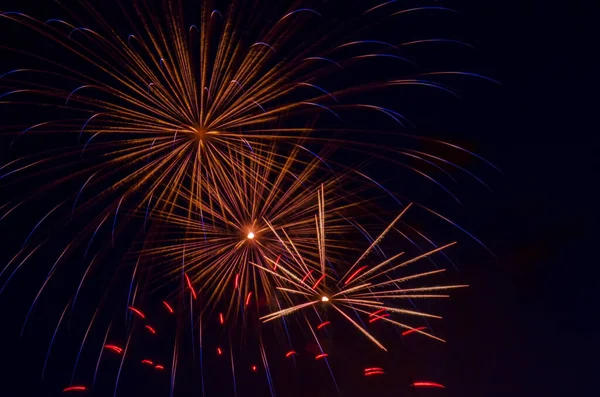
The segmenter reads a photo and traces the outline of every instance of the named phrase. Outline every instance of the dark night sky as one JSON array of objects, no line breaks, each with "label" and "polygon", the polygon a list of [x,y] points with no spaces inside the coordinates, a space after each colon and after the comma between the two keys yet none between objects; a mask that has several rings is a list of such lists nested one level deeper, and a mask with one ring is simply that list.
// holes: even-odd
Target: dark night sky
[{"label": "dark night sky", "polygon": [[[594,323],[597,313],[590,308],[595,290],[588,275],[597,260],[592,254],[592,231],[597,159],[598,139],[591,136],[593,125],[585,120],[591,107],[584,92],[586,78],[580,65],[584,43],[575,38],[585,36],[585,25],[570,15],[570,10],[538,1],[509,3],[498,1],[448,1],[443,4],[463,11],[469,39],[478,48],[473,59],[480,70],[501,82],[501,86],[472,91],[458,104],[453,105],[457,112],[443,112],[432,118],[431,130],[445,138],[449,137],[490,160],[504,172],[505,176],[495,176],[492,183],[493,193],[478,193],[466,200],[466,207],[459,216],[459,222],[477,235],[498,257],[498,261],[480,252],[461,260],[458,277],[472,287],[466,292],[449,301],[444,326],[449,342],[433,354],[438,361],[434,366],[449,388],[442,392],[414,394],[420,396],[590,396],[597,362]],[[369,389],[363,385],[347,395],[369,395]],[[23,9],[27,6],[12,7],[14,2],[2,0],[2,9]],[[20,381],[28,381],[22,374],[18,374]],[[6,304],[0,296],[0,307]],[[385,396],[401,395],[389,392]]]}]

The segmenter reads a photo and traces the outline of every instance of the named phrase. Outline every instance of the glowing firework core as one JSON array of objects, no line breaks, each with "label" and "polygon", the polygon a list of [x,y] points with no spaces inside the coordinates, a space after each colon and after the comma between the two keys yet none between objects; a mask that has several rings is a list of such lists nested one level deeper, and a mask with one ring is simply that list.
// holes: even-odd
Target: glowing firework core
[{"label": "glowing firework core", "polygon": [[256,236],[255,235],[253,232],[250,232],[247,234],[247,238],[251,240],[252,239]]},{"label": "glowing firework core", "polygon": [[323,296],[321,299],[322,302],[328,302],[329,300],[330,299],[326,296]]}]

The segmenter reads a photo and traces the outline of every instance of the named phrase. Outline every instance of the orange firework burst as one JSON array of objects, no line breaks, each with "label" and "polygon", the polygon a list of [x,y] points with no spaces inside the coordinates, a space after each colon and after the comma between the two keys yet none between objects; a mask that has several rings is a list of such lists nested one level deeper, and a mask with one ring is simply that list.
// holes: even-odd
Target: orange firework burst
[{"label": "orange firework burst", "polygon": [[313,248],[325,240],[325,235],[315,234],[315,225],[327,217],[333,219],[328,230],[330,255],[348,252],[348,245],[342,242],[350,226],[324,212],[325,204],[334,207],[337,215],[352,208],[356,214],[366,210],[369,204],[359,200],[352,202],[353,195],[349,192],[344,195],[340,189],[341,175],[333,179],[327,179],[319,185],[321,179],[314,172],[319,169],[320,159],[315,159],[305,164],[302,172],[292,176],[289,171],[296,160],[296,153],[292,152],[286,162],[283,170],[273,161],[263,164],[256,162],[232,171],[227,179],[219,179],[220,184],[212,186],[204,195],[210,204],[194,200],[191,195],[184,195],[192,204],[178,212],[155,212],[156,216],[168,223],[178,237],[172,240],[149,241],[150,248],[141,254],[152,259],[158,254],[167,258],[161,267],[166,275],[177,278],[183,270],[191,290],[197,289],[210,297],[205,308],[225,298],[231,308],[241,303],[248,307],[253,293],[255,300],[264,295],[269,301],[279,280],[266,277],[264,272],[249,264],[253,262],[277,272],[279,263],[287,253],[286,247],[293,243],[292,250],[301,255],[302,261],[296,264],[306,275],[307,282],[319,284],[322,280],[310,278],[310,272],[322,268],[323,262]]}]

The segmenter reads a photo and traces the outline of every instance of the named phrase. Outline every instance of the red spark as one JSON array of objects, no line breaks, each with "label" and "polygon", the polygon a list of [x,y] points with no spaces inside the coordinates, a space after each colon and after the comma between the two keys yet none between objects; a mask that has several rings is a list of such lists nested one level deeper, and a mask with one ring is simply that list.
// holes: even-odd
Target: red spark
[{"label": "red spark", "polygon": [[323,274],[316,282],[312,287],[313,291],[316,288],[325,277],[325,274]]},{"label": "red spark", "polygon": [[154,365],[154,363],[150,360],[145,359],[141,361],[143,364]]},{"label": "red spark", "polygon": [[372,323],[383,318],[390,317],[390,314],[388,313],[380,315],[379,315],[369,320],[369,323]]},{"label": "red spark", "polygon": [[381,375],[385,373],[382,371],[373,371],[371,372],[367,372],[363,375],[366,376]]},{"label": "red spark", "polygon": [[156,334],[156,332],[154,328],[148,325],[146,325],[145,328],[149,330],[152,334]]},{"label": "red spark", "polygon": [[164,370],[164,366],[160,365],[156,365],[155,368],[155,369],[160,370]]},{"label": "red spark", "polygon": [[222,313],[219,313],[219,320],[221,325],[224,324],[224,318]]},{"label": "red spark", "polygon": [[249,292],[245,301],[245,306],[248,306],[250,304],[250,300],[252,295],[252,292]]},{"label": "red spark", "polygon": [[384,309],[386,308],[381,308],[383,309],[380,309],[370,314],[369,313],[369,317],[374,316],[386,310]]},{"label": "red spark", "polygon": [[163,304],[172,315],[174,312],[173,308],[165,301],[162,301]]},{"label": "red spark", "polygon": [[317,329],[320,329],[331,323],[330,321],[326,321],[322,323],[317,326]]},{"label": "red spark", "polygon": [[63,392],[76,391],[85,391],[88,389],[84,386],[71,386],[64,389],[63,388]]},{"label": "red spark", "polygon": [[345,281],[344,285],[346,285],[352,281],[359,273],[368,267],[369,266],[365,266],[367,265],[361,267],[357,270]]},{"label": "red spark", "polygon": [[217,353],[218,355],[222,355],[222,351],[220,347],[217,347]]},{"label": "red spark", "polygon": [[273,271],[276,271],[277,270],[277,266],[281,257],[281,253],[277,258],[274,265]]},{"label": "red spark", "polygon": [[251,368],[253,372],[257,372],[257,367],[256,365],[252,365]]},{"label": "red spark", "polygon": [[424,330],[427,328],[423,326],[421,327],[420,327],[412,329],[402,332],[401,336],[406,336],[413,333]]},{"label": "red spark", "polygon": [[238,285],[239,279],[239,274],[240,273],[236,274],[234,284],[234,288],[237,289],[239,284]]},{"label": "red spark", "polygon": [[414,382],[412,385],[412,386],[417,387],[430,387],[445,388],[445,386],[441,384],[433,382]]},{"label": "red spark", "polygon": [[298,354],[296,352],[292,350],[293,351],[288,351],[290,352],[286,353],[285,357],[288,358],[293,355],[294,355]]},{"label": "red spark", "polygon": [[304,277],[301,281],[303,283],[304,283],[306,279],[310,276],[313,271],[314,270],[309,270],[309,271]]},{"label": "red spark", "polygon": [[123,350],[122,348],[115,345],[105,345],[105,348],[112,350],[117,353],[121,354]]},{"label": "red spark", "polygon": [[382,375],[383,374],[385,373],[382,368],[378,367],[371,367],[369,368],[365,368],[364,371],[364,376]]},{"label": "red spark", "polygon": [[144,314],[139,310],[131,306],[129,306],[128,309],[129,309],[135,313],[143,319],[145,319],[146,318]]},{"label": "red spark", "polygon": [[315,357],[315,360],[318,360],[322,358],[328,357],[328,354],[324,353],[322,354],[320,354]]},{"label": "red spark", "polygon": [[189,288],[191,292],[194,299],[195,301],[197,298],[197,296],[190,279],[187,274],[188,273],[184,273],[185,278]]}]

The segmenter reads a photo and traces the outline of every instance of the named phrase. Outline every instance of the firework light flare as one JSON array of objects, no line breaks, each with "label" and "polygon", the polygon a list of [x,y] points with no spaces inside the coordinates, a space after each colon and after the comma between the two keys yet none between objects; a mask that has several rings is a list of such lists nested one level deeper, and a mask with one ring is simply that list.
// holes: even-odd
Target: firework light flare
[{"label": "firework light flare", "polygon": [[[173,396],[185,338],[189,339],[194,363],[199,362],[203,394],[205,386],[205,361],[209,355],[230,368],[234,396],[240,370],[265,376],[271,395],[276,395],[265,323],[277,320],[288,343],[276,355],[291,362],[308,355],[292,344],[288,327],[299,327],[318,346],[309,359],[327,367],[337,388],[329,360],[336,353],[324,350],[316,334],[347,323],[384,351],[386,346],[360,320],[390,324],[404,332],[442,341],[430,328],[397,318],[439,318],[416,308],[413,300],[445,298],[447,291],[464,285],[401,286],[441,274],[445,269],[401,273],[455,245],[454,240],[439,247],[417,229],[405,225],[428,249],[404,260],[404,251],[386,257],[381,243],[389,234],[400,235],[420,250],[420,246],[399,230],[407,210],[417,207],[395,193],[391,181],[381,182],[368,167],[379,161],[409,172],[458,202],[447,182],[455,170],[486,184],[465,168],[446,159],[448,151],[489,163],[480,157],[453,144],[417,136],[407,118],[381,101],[371,101],[382,91],[419,89],[459,98],[450,82],[465,78],[492,80],[473,72],[421,69],[406,50],[434,44],[471,48],[461,41],[440,38],[376,40],[372,34],[381,23],[428,12],[453,13],[445,7],[406,7],[398,2],[351,2],[344,11],[330,1],[319,4],[232,0],[219,11],[211,1],[199,1],[194,25],[182,0],[134,1],[118,15],[85,0],[64,7],[71,18],[41,20],[20,12],[0,11],[0,22],[23,34],[23,42],[35,36],[34,48],[0,44],[0,51],[12,59],[27,58],[31,66],[0,71],[0,107],[28,109],[25,122],[0,127],[12,157],[0,165],[0,188],[9,192],[0,204],[0,221],[19,224],[17,249],[0,271],[0,297],[23,272],[44,272],[41,283],[34,277],[35,293],[20,329],[21,337],[54,283],[71,294],[63,302],[43,365],[42,377],[61,334],[83,318],[70,382],[60,386],[64,393],[92,391],[100,367],[111,359],[115,370],[114,395],[131,364],[164,374]],[[374,223],[389,222],[387,211],[378,208],[381,197],[404,209],[377,237],[370,236]],[[168,355],[140,356],[136,348],[145,337],[172,347]],[[252,333],[256,350],[250,363],[241,362],[238,337]],[[86,366],[80,363],[92,355],[96,364],[92,383],[78,382]],[[363,73],[370,63],[392,63],[394,74]],[[388,139],[421,142],[427,149],[389,145]],[[218,327],[224,337],[209,344],[206,334]],[[364,376],[384,375],[382,367],[364,368]],[[144,302],[157,295],[161,315]],[[48,265],[41,271],[26,266],[42,258]],[[434,382],[415,382],[414,387],[444,387]],[[173,333],[164,332],[168,322],[177,328]],[[453,225],[435,211],[418,206]],[[412,308],[398,305],[408,301]]]}]

